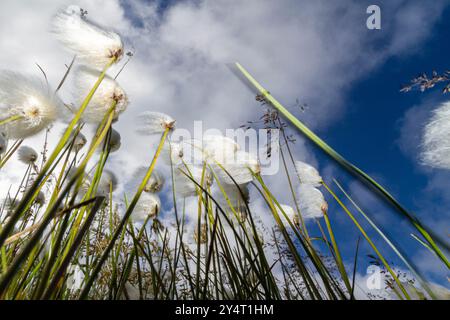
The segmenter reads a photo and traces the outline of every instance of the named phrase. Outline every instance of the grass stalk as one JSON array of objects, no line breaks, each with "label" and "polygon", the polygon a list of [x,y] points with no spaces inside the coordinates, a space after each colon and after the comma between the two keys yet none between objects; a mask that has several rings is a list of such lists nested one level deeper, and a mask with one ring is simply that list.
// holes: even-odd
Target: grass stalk
[{"label": "grass stalk", "polygon": [[450,264],[446,257],[436,243],[437,242],[446,249],[450,251],[450,246],[436,235],[431,236],[433,233],[426,229],[417,218],[410,213],[383,187],[366,173],[348,161],[342,156],[327,144],[304,124],[294,116],[279,102],[260,84],[256,81],[244,67],[238,63],[234,64],[240,72],[245,78],[264,98],[268,102],[296,127],[301,132],[338,163],[352,174],[360,178],[370,186],[376,190],[402,215],[415,227],[426,240],[446,266],[450,269]]}]

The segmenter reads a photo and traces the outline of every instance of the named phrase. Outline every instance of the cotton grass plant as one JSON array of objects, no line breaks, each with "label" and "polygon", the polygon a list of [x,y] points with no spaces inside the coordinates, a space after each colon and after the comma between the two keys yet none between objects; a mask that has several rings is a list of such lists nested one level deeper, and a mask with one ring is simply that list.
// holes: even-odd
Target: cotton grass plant
[{"label": "cotton grass plant", "polygon": [[[75,63],[82,64],[74,69],[75,89],[73,116],[56,145],[42,151],[43,164],[37,164],[38,152],[21,145],[24,138],[49,130],[48,126],[62,117],[60,107],[62,103],[50,89],[42,91],[36,81],[11,73],[3,79],[15,79],[15,83],[0,81],[0,105],[5,107],[6,116],[0,124],[6,135],[1,135],[2,165],[16,153],[27,166],[16,192],[10,192],[0,211],[0,298],[5,299],[313,299],[355,299],[355,269],[348,268],[340,251],[338,234],[333,230],[334,214],[326,201],[332,201],[345,212],[388,272],[388,280],[395,284],[395,298],[409,300],[411,289],[398,278],[392,267],[356,217],[346,206],[313,166],[295,159],[285,134],[280,148],[282,157],[282,174],[288,182],[285,190],[292,198],[290,204],[281,204],[264,179],[258,157],[247,152],[232,139],[222,136],[206,136],[203,140],[172,141],[176,121],[167,114],[147,110],[136,118],[136,131],[143,136],[160,136],[157,147],[142,145],[142,151],[152,156],[151,162],[139,168],[125,182],[110,169],[113,162],[112,152],[120,153],[121,137],[112,127],[113,122],[120,121],[120,115],[132,104],[116,79],[107,75],[108,68],[120,61],[125,49],[119,35],[88,20],[84,11],[73,5],[55,14],[52,31],[67,50],[76,55]],[[432,298],[436,297],[418,271],[413,275],[421,281],[416,291],[424,291],[422,297]],[[96,127],[93,137],[88,140],[83,132],[87,123]],[[262,221],[263,215],[274,222],[269,230]],[[387,237],[383,237],[396,253],[401,254]],[[405,256],[400,255],[406,266],[415,271]],[[382,231],[361,211],[377,231]],[[275,101],[264,91],[268,100],[276,106]],[[119,194],[119,185],[125,185],[123,194]],[[345,197],[353,201],[339,183]],[[252,205],[258,201],[262,205],[257,209]],[[197,157],[189,158],[194,149]],[[284,135],[285,126],[279,126]]]}]

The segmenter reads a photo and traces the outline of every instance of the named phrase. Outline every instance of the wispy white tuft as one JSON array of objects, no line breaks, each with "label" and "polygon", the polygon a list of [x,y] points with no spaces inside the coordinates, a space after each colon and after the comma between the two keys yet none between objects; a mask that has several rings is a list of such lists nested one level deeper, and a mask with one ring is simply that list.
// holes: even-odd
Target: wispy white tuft
[{"label": "wispy white tuft", "polygon": [[298,188],[298,192],[297,197],[299,208],[301,214],[304,219],[313,218],[321,218],[327,210],[328,206],[321,191],[311,185],[305,184],[300,184]]},{"label": "wispy white tuft", "polygon": [[104,170],[98,184],[97,194],[102,195],[106,197],[110,194],[110,191],[114,191],[117,187],[117,185],[118,181],[116,176],[112,171],[108,170]]},{"label": "wispy white tuft", "polygon": [[63,103],[40,79],[32,76],[24,75],[10,71],[2,70],[0,73],[0,120],[4,120],[16,116],[20,116],[20,119],[10,122],[1,126],[0,129],[5,132],[10,139],[23,139],[36,134],[50,125],[58,117],[58,113],[63,111]]},{"label": "wispy white tuft", "polygon": [[175,124],[175,120],[169,116],[163,113],[157,112],[146,111],[138,115],[137,119],[137,127],[136,131],[140,134],[145,135],[149,135],[158,134],[164,132],[168,128],[173,129]]},{"label": "wispy white tuft", "polygon": [[281,220],[282,220],[285,227],[289,227],[290,225],[282,211],[284,211],[284,212],[291,223],[295,225],[297,220],[297,215],[295,211],[291,206],[283,204],[280,204],[281,209],[277,208],[277,210]]},{"label": "wispy white tuft", "polygon": [[[226,157],[221,165],[223,167],[221,168],[217,165],[213,166],[217,175],[222,182],[228,184],[244,184],[253,181],[253,174],[259,174],[261,170],[259,162],[256,156],[244,151],[237,151],[237,152]],[[231,179],[229,175],[231,175],[235,182]]]},{"label": "wispy white tuft", "polygon": [[225,159],[231,156],[240,149],[239,145],[232,139],[225,136],[217,135],[206,135],[203,139],[203,150],[204,156],[206,161],[211,160],[211,162],[215,162],[224,163]]},{"label": "wispy white tuft", "polygon": [[437,168],[450,169],[450,101],[443,104],[435,110],[429,122],[425,127],[422,143],[422,151],[421,158],[424,164]]},{"label": "wispy white tuft", "polygon": [[148,217],[155,218],[161,209],[161,205],[160,198],[156,194],[150,193],[142,193],[131,215],[132,220],[136,222],[144,222]]},{"label": "wispy white tuft", "polygon": [[161,157],[166,164],[178,166],[184,163],[191,164],[202,164],[203,160],[202,149],[202,142],[194,139],[188,139],[177,142],[173,142],[171,141],[165,144],[161,153]]},{"label": "wispy white tuft", "polygon": [[86,16],[81,14],[81,8],[77,6],[72,5],[57,13],[53,19],[52,24],[52,31],[55,35],[57,39],[83,63],[97,67],[102,68],[114,57],[119,61],[123,55],[124,49],[121,37],[116,33],[102,28],[87,20]]},{"label": "wispy white tuft", "polygon": [[[114,101],[116,103],[115,108],[115,113],[114,118],[117,119],[120,113],[126,110],[129,102],[126,94],[117,81],[110,77],[106,76],[95,93],[83,114],[83,119],[87,122],[96,123],[100,123],[113,105]],[[98,71],[84,67],[79,67],[76,72],[76,81],[75,81],[77,105],[80,106],[87,95],[97,80],[100,74]]]},{"label": "wispy white tuft", "polygon": [[[204,175],[204,184],[209,186],[213,183],[211,172],[206,168],[200,165],[189,165],[188,169],[184,166],[180,166],[174,169],[174,177],[175,189],[177,193],[184,197],[194,196],[198,194],[196,190],[197,185],[189,178],[191,178],[201,185],[202,179],[202,175]],[[189,177],[185,175],[189,175]]]},{"label": "wispy white tuft", "polygon": [[165,180],[164,176],[158,171],[154,170],[146,185],[144,189],[144,191],[152,193],[156,193],[159,192],[163,188]]},{"label": "wispy white tuft", "polygon": [[295,168],[301,183],[305,184],[309,184],[316,187],[320,186],[322,182],[322,178],[319,173],[317,169],[310,165],[301,161],[296,161],[295,164]]},{"label": "wispy white tuft", "polygon": [[35,163],[38,158],[38,153],[32,148],[27,146],[23,146],[19,148],[18,152],[18,156],[19,160],[25,164],[30,165],[34,163]]},{"label": "wispy white tuft", "polygon": [[165,143],[161,152],[161,159],[168,165],[179,165],[183,163],[183,159],[185,154],[183,146],[183,143],[174,142],[168,141],[169,142]]},{"label": "wispy white tuft", "polygon": [[[156,193],[160,191],[164,187],[165,179],[161,172],[154,170],[152,174],[144,188],[144,192]],[[136,192],[138,188],[145,176],[148,168],[143,166],[136,169],[133,174],[131,180],[127,183],[126,187],[128,194],[132,195]]]}]

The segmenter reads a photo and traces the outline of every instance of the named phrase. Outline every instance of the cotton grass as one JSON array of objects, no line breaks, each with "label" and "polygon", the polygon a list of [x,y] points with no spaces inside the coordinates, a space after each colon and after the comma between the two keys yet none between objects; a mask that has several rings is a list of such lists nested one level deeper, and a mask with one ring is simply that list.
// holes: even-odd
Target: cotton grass
[{"label": "cotton grass", "polygon": [[172,117],[163,113],[147,111],[140,114],[136,119],[137,123],[137,127],[136,131],[142,135],[150,135],[163,133],[167,128],[174,129],[175,121]]},{"label": "cotton grass", "polygon": [[299,208],[301,214],[304,219],[319,218],[323,217],[324,213],[328,210],[328,205],[321,191],[311,185],[305,184],[299,184],[297,191],[297,197]]},{"label": "cotton grass", "polygon": [[116,176],[112,171],[108,170],[104,170],[100,179],[98,186],[98,194],[108,197],[107,196],[116,189],[118,184],[118,180]]},{"label": "cotton grass", "polygon": [[[125,92],[118,83],[118,82],[109,76],[106,76],[92,98],[88,106],[83,114],[83,119],[89,123],[100,123],[104,118],[106,114],[115,103],[114,114],[114,118],[117,119],[120,114],[125,111],[129,103],[128,98]],[[76,70],[75,89],[75,95],[78,105],[81,105],[86,96],[101,74],[96,70],[85,67],[81,67]]]},{"label": "cotton grass", "polygon": [[123,43],[120,36],[115,32],[101,28],[92,22],[88,21],[86,17],[81,14],[81,8],[77,6],[72,5],[56,14],[52,22],[52,31],[58,40],[83,63],[94,67],[101,68],[108,64],[113,57],[118,61],[122,58],[124,51]]},{"label": "cotton grass", "polygon": [[[156,193],[161,191],[163,187],[165,182],[165,178],[163,174],[157,170],[153,170],[152,174],[144,187],[143,192]],[[139,185],[145,176],[147,168],[143,166],[136,169],[133,173],[131,178],[128,183],[126,187],[128,194],[132,195],[137,190]]]},{"label": "cotton grass", "polygon": [[[57,118],[60,112],[64,111],[62,102],[56,94],[51,93],[50,89],[38,78],[6,70],[0,71],[0,111],[2,115],[0,121],[5,121],[0,128],[6,134],[9,139],[23,139],[35,135],[53,123]],[[15,120],[7,122],[9,118]]]},{"label": "cotton grass", "polygon": [[444,169],[450,169],[450,101],[445,103],[444,103],[436,109],[428,123],[425,127],[422,142],[422,149],[421,158],[424,164],[432,167]]},{"label": "cotton grass", "polygon": [[142,223],[148,218],[155,218],[158,214],[161,208],[161,203],[160,199],[156,194],[150,193],[142,193],[131,216],[133,221]]},{"label": "cotton grass", "polygon": [[300,161],[296,161],[295,164],[295,168],[301,183],[305,184],[309,184],[316,187],[320,186],[322,181],[322,178],[316,168],[304,162]]},{"label": "cotton grass", "polygon": [[72,151],[77,152],[78,152],[86,145],[87,141],[87,139],[84,134],[80,132],[76,133],[74,132],[71,139],[73,142],[73,147]]},{"label": "cotton grass", "polygon": [[259,174],[261,171],[260,164],[256,156],[244,151],[237,151],[237,152],[226,157],[220,167],[218,163],[215,167],[217,174],[219,178],[223,183],[232,185],[236,183],[240,185],[245,184],[253,180],[253,175]]},{"label": "cotton grass", "polygon": [[19,148],[18,153],[18,160],[25,164],[30,165],[34,164],[37,161],[38,157],[38,153],[32,148],[27,146],[23,146]]}]

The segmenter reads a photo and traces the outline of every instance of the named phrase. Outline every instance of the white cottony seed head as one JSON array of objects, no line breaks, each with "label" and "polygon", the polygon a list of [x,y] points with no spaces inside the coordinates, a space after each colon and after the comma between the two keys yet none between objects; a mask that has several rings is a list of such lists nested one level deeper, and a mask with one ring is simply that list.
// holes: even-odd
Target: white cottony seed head
[{"label": "white cottony seed head", "polygon": [[159,192],[163,188],[165,180],[164,176],[158,171],[154,170],[147,183],[143,190],[146,192],[155,193]]},{"label": "white cottony seed head", "polygon": [[62,101],[38,78],[9,71],[5,70],[0,71],[0,103],[1,121],[15,117],[18,119],[6,123],[0,127],[1,131],[6,133],[9,139],[23,139],[36,134],[50,125],[58,117],[58,113],[64,111]]},{"label": "white cottony seed head", "polygon": [[147,193],[143,192],[141,195],[131,215],[132,220],[136,222],[145,222],[147,217],[154,218],[157,216],[161,209],[161,205],[160,198],[155,194],[151,193]]},{"label": "white cottony seed head", "polygon": [[169,116],[163,113],[147,111],[142,113],[136,118],[137,122],[137,127],[136,131],[140,134],[145,135],[150,135],[163,133],[167,129],[174,129],[175,124],[175,120]]},{"label": "white cottony seed head", "polygon": [[81,14],[81,8],[72,5],[61,11],[56,14],[52,22],[52,31],[58,40],[83,63],[92,66],[99,68],[104,68],[114,57],[118,61],[122,58],[124,51],[123,43],[120,37],[117,33],[104,29],[89,21],[85,16]]},{"label": "white cottony seed head", "polygon": [[[129,102],[126,94],[115,79],[108,76],[106,76],[93,96],[89,104],[83,114],[83,118],[86,122],[95,123],[100,123],[115,102],[114,118],[118,118],[119,114],[126,110]],[[100,73],[98,71],[84,67],[80,67],[77,71],[75,84],[76,90],[76,100],[77,98],[79,107],[99,77]]]},{"label": "white cottony seed head", "polygon": [[110,193],[110,192],[115,190],[117,187],[118,181],[116,176],[112,171],[108,170],[104,170],[101,177],[98,185],[97,194],[107,197]]},{"label": "white cottony seed head", "polygon": [[239,145],[232,139],[225,136],[217,135],[206,135],[203,139],[203,152],[205,161],[209,161],[212,163],[216,161],[220,163],[224,162],[226,158],[230,157],[232,155],[240,149]]},{"label": "white cottony seed head", "polygon": [[[253,174],[259,174],[261,170],[259,162],[256,156],[244,151],[237,151],[237,152],[228,156],[224,159],[223,163],[219,163],[222,167],[221,169],[219,165],[213,165],[216,173],[219,178],[223,183],[230,184],[234,185],[235,183],[240,184],[244,184],[253,181]],[[229,175],[231,175],[235,181],[232,180]]]},{"label": "white cottony seed head", "polygon": [[320,186],[322,182],[322,178],[319,173],[317,169],[310,165],[301,161],[296,161],[295,164],[295,168],[301,183],[305,184],[309,184],[316,187]]},{"label": "white cottony seed head", "polygon": [[429,122],[425,127],[422,143],[422,151],[421,158],[424,164],[437,168],[446,169],[450,169],[450,102],[446,102],[435,110]]},{"label": "white cottony seed head", "polygon": [[320,218],[328,211],[328,206],[321,191],[311,185],[305,184],[300,184],[298,188],[297,197],[299,207],[301,215],[304,219],[313,218]]},{"label": "white cottony seed head", "polygon": [[27,146],[23,146],[19,148],[18,152],[18,156],[19,160],[25,164],[29,165],[35,163],[38,158],[38,153],[32,148]]},{"label": "white cottony seed head", "polygon": [[246,204],[248,204],[250,200],[249,188],[247,184],[243,184],[238,186],[234,185],[222,184],[222,190],[217,186],[216,190],[214,193],[214,198],[219,204],[222,209],[233,209],[238,212],[242,212],[246,210]]}]

